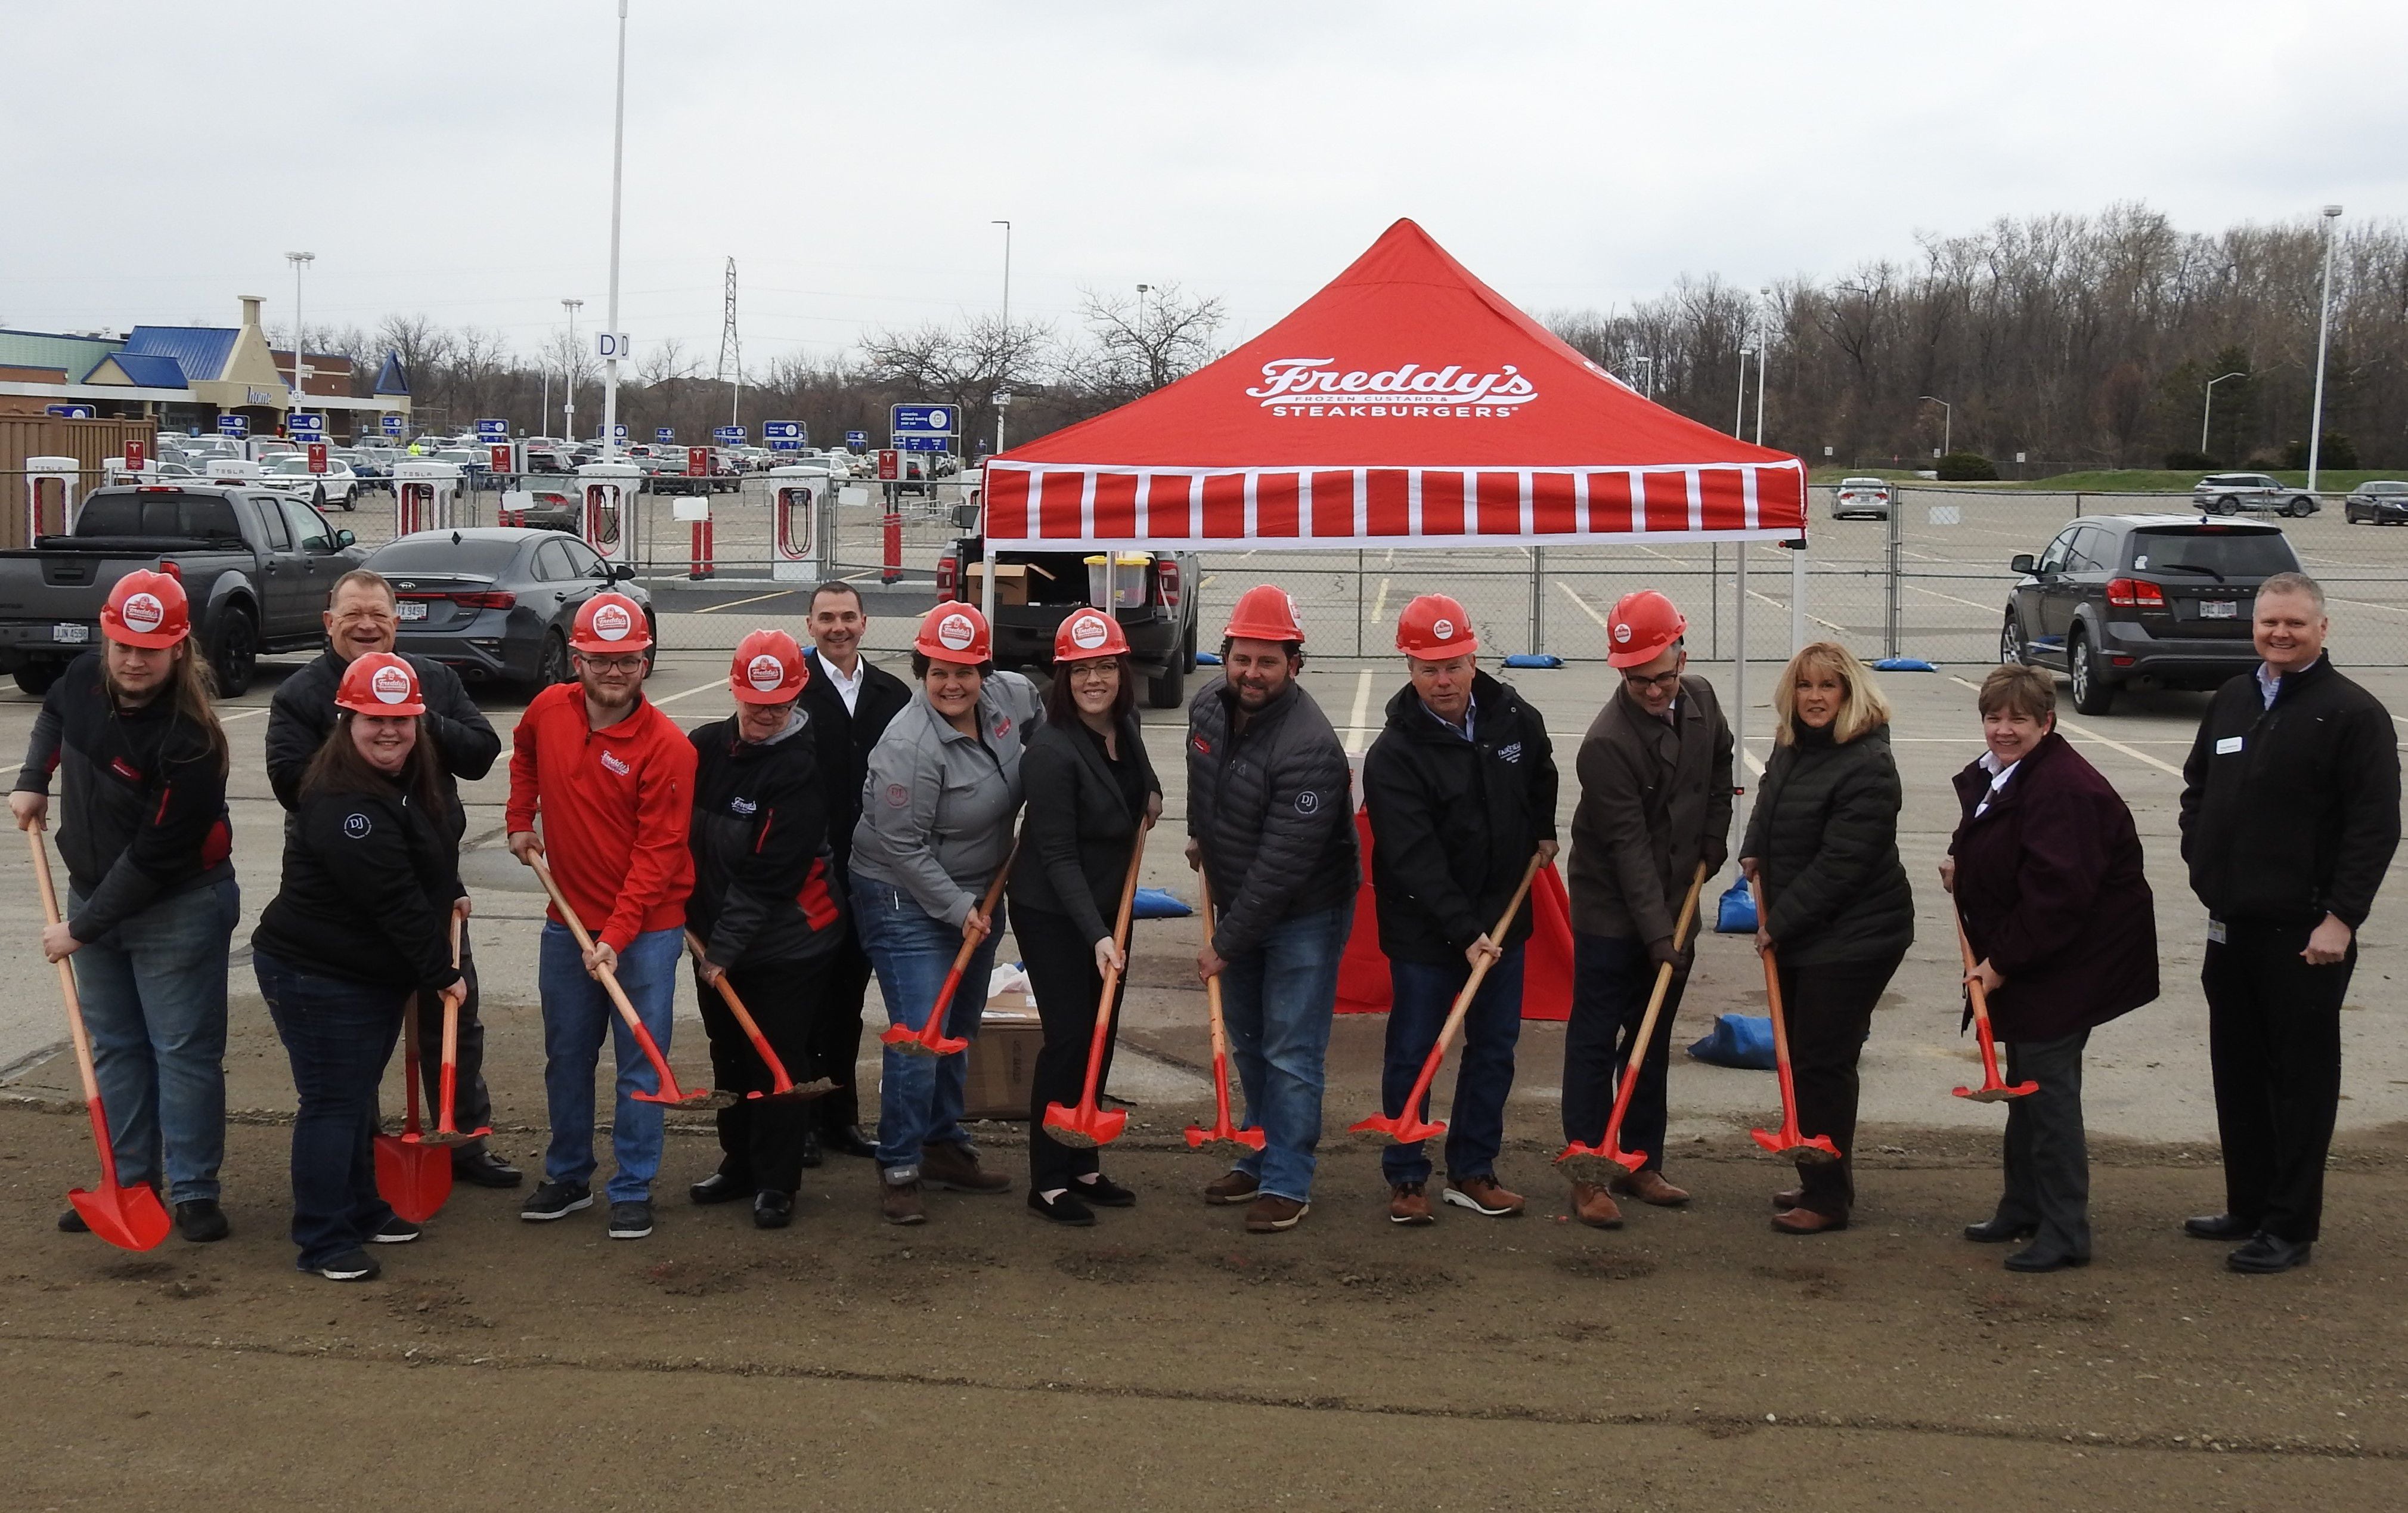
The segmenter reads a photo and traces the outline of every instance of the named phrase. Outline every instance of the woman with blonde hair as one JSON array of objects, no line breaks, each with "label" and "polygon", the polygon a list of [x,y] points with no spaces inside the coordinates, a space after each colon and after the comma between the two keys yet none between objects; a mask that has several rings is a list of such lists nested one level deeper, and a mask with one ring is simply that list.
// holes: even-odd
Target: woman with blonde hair
[{"label": "woman with blonde hair", "polygon": [[1853,1202],[1852,1161],[1858,1098],[1857,1059],[1876,1004],[1914,939],[1913,898],[1896,842],[1902,790],[1888,740],[1889,707],[1865,667],[1843,646],[1824,641],[1801,648],[1774,683],[1775,749],[1762,775],[1742,846],[1742,870],[1760,885],[1764,910],[1756,934],[1758,950],[1773,949],[1785,1014],[1799,1123],[1806,1136],[1828,1135],[1843,1154],[1840,1162],[1799,1162],[1799,1187],[1775,1194],[1774,1229],[1799,1235],[1846,1228]]}]

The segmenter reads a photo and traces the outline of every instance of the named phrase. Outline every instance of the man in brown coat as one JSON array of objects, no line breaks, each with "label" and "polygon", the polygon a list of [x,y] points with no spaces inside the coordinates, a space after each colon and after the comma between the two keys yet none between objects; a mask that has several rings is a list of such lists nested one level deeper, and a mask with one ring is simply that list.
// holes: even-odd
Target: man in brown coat
[{"label": "man in brown coat", "polygon": [[[1657,1205],[1678,1205],[1689,1196],[1662,1176],[1669,1048],[1691,952],[1674,949],[1674,924],[1698,862],[1716,872],[1726,861],[1732,813],[1734,739],[1709,683],[1685,673],[1684,619],[1662,595],[1644,590],[1621,598],[1609,618],[1610,663],[1622,673],[1623,686],[1607,700],[1582,741],[1576,760],[1582,793],[1572,822],[1568,884],[1574,941],[1573,993],[1566,1033],[1562,1107],[1567,1141],[1595,1146],[1604,1133],[1617,1081],[1636,1063],[1638,1079],[1618,1138],[1621,1148],[1646,1153],[1641,1170],[1614,1181],[1614,1190]],[[1596,1228],[1618,1228],[1623,1218],[1612,1194],[1596,1183],[1573,1183],[1574,1216]],[[1661,964],[1674,963],[1674,979],[1648,1045],[1633,1045]]]}]

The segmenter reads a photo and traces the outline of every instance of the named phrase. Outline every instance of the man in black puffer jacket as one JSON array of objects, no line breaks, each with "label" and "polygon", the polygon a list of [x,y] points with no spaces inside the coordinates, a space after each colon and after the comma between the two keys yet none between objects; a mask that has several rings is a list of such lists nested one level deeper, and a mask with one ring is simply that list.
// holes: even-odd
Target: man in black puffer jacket
[{"label": "man in black puffer jacket", "polygon": [[1203,1189],[1210,1203],[1251,1203],[1245,1226],[1254,1233],[1291,1230],[1309,1209],[1336,984],[1360,881],[1347,756],[1325,713],[1295,680],[1302,666],[1302,636],[1292,599],[1276,586],[1261,585],[1240,597],[1223,642],[1224,677],[1206,684],[1193,699],[1187,747],[1189,858],[1211,885],[1216,922],[1211,944],[1198,954],[1199,976],[1222,976],[1225,1016],[1250,1118],[1263,1129],[1268,1145]]},{"label": "man in black puffer jacket", "polygon": [[[1484,957],[1491,963],[1467,1011],[1446,1143],[1445,1202],[1492,1218],[1518,1214],[1525,1201],[1498,1183],[1496,1170],[1521,1021],[1524,946],[1532,930],[1532,909],[1525,900],[1498,939],[1491,934],[1536,855],[1553,857],[1557,777],[1542,720],[1511,688],[1477,670],[1477,639],[1462,604],[1446,596],[1423,596],[1405,608],[1397,635],[1412,681],[1387,703],[1386,725],[1365,758],[1364,789],[1373,837],[1372,865],[1381,946],[1390,964],[1393,992],[1385,1039],[1382,1109],[1392,1117],[1401,1113],[1455,998]],[[1400,1225],[1426,1225],[1434,1218],[1425,1189],[1432,1169],[1420,1140],[1385,1146],[1381,1165],[1391,1189],[1390,1218]]]},{"label": "man in black puffer jacket", "polygon": [[790,1077],[806,1072],[814,1017],[831,1000],[847,930],[835,894],[826,806],[808,717],[796,706],[808,674],[800,648],[784,631],[755,630],[739,641],[729,680],[738,712],[691,733],[697,762],[690,838],[696,880],[686,905],[689,934],[703,941],[703,959],[696,964],[697,994],[711,1048],[715,1086],[739,1094],[738,1102],[716,1115],[723,1157],[718,1172],[690,1189],[695,1203],[709,1203],[752,1198],[754,1225],[767,1230],[790,1224],[811,1116],[808,1102],[741,1096],[771,1091],[774,1078],[719,990],[722,977],[742,1001]]},{"label": "man in black puffer jacket", "polygon": [[2246,1241],[2227,1259],[2234,1271],[2273,1274],[2305,1262],[2319,1233],[2324,1168],[2337,1113],[2341,1075],[2340,1011],[2355,967],[2357,938],[2401,838],[2401,777],[2392,719],[2378,699],[2335,670],[2323,650],[2329,627],[2321,588],[2302,573],[2269,577],[2256,596],[2253,631],[2262,668],[2229,680],[2215,694],[2186,764],[2181,807],[2182,847],[2194,891],[2210,912],[2202,983],[2208,1001],[2211,1059],[2228,1193],[2226,1212],[2186,1221],[2195,1237]]}]

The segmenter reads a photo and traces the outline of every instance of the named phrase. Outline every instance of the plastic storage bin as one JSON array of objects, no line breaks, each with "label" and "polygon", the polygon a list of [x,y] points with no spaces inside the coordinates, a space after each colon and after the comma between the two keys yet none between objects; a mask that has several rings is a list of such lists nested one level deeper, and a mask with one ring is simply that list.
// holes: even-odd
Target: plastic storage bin
[{"label": "plastic storage bin", "polygon": [[1142,607],[1146,601],[1145,574],[1153,560],[1144,554],[1121,554],[1116,559],[1103,555],[1087,555],[1083,560],[1088,573],[1088,604],[1102,609],[1112,610]]}]

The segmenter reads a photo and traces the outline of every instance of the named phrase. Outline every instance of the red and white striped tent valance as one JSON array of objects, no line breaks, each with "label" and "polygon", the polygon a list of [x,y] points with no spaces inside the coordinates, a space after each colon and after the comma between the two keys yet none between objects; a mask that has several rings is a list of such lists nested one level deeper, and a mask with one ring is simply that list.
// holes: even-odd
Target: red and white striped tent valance
[{"label": "red and white striped tent valance", "polygon": [[1225,547],[1238,542],[1297,548],[1456,547],[1713,538],[1795,539],[1805,532],[1805,468],[1794,456],[1742,442],[1647,400],[1489,289],[1410,221],[1399,221],[1339,278],[1262,335],[1176,382],[1105,414],[1027,442],[989,461],[985,477],[987,550],[1025,545]]}]

